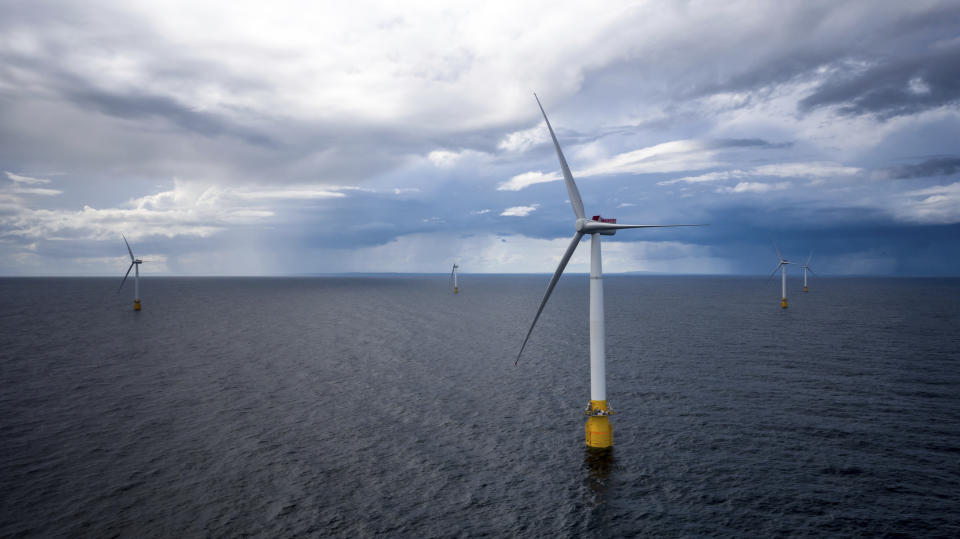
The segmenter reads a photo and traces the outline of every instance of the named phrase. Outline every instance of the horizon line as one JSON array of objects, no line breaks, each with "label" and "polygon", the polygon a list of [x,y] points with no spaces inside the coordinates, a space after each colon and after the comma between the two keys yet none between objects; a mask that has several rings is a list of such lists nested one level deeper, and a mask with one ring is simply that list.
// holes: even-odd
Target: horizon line
[{"label": "horizon line", "polygon": [[[447,272],[323,272],[288,274],[202,274],[152,273],[147,278],[293,278],[316,277],[361,276],[448,276]],[[630,271],[605,273],[604,276],[617,276],[640,277],[648,276],[661,277],[764,277],[766,273],[681,273]],[[821,274],[817,277],[843,278],[854,277],[899,278],[960,278],[960,274],[955,275],[939,274]],[[46,274],[42,275],[0,274],[0,279],[5,278],[121,278],[111,274]],[[550,276],[553,272],[460,272],[460,275],[493,276]],[[564,275],[575,275],[588,276],[590,272],[565,272]]]}]

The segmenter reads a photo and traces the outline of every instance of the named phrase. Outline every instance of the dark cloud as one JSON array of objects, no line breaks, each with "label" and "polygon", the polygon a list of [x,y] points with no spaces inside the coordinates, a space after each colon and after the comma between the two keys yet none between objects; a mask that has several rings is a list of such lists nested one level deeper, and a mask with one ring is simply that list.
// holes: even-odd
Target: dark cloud
[{"label": "dark cloud", "polygon": [[863,71],[850,67],[846,69],[840,68],[811,94],[798,103],[798,109],[805,112],[826,106],[836,106],[840,113],[850,115],[875,114],[883,119],[914,113],[933,108],[957,105],[960,99],[960,46],[954,46],[946,50],[889,61],[881,61]]},{"label": "dark cloud", "polygon": [[[673,83],[666,89],[661,86],[646,87],[646,93],[666,101],[681,102],[689,99],[727,93],[739,93],[742,101],[715,106],[733,108],[748,107],[777,94],[779,86],[800,82],[817,82],[824,78],[823,70],[833,71],[798,107],[804,112],[823,106],[838,105],[842,113],[850,115],[874,113],[884,118],[913,113],[956,102],[960,92],[960,52],[955,40],[960,22],[960,5],[955,2],[935,2],[924,5],[924,9],[904,10],[896,3],[877,3],[860,13],[841,2],[805,2],[786,5],[760,5],[756,10],[761,13],[767,8],[771,25],[765,29],[744,34],[733,51],[724,36],[704,34],[697,43],[684,48],[684,55],[669,50],[656,61],[649,58],[601,68],[592,84],[602,83],[628,87],[644,80],[658,81],[666,74]],[[916,93],[909,90],[910,81],[916,78],[929,87],[929,93]],[[852,71],[851,66],[871,66],[865,71]],[[852,24],[837,24],[848,17]],[[716,42],[716,49],[702,46]]]},{"label": "dark cloud", "polygon": [[214,114],[199,112],[183,105],[168,97],[132,94],[123,95],[90,89],[83,90],[70,90],[65,97],[81,108],[91,107],[102,113],[125,119],[139,119],[149,117],[161,119],[177,125],[183,130],[209,136],[235,136],[253,145],[273,147],[278,144],[267,135],[247,128],[237,126]]},{"label": "dark cloud", "polygon": [[[960,172],[960,160],[945,143],[957,134],[956,118],[946,118],[935,128],[922,118],[870,148],[826,147],[850,131],[813,129],[814,117],[794,114],[796,88],[815,88],[797,107],[804,112],[832,106],[845,115],[871,114],[884,119],[956,103],[960,78],[956,34],[960,4],[931,2],[917,8],[893,3],[859,4],[817,0],[790,4],[750,3],[722,9],[694,3],[681,17],[664,19],[661,34],[638,32],[628,18],[620,40],[611,32],[558,60],[548,55],[503,54],[494,46],[486,56],[452,42],[453,55],[415,65],[414,72],[435,84],[411,87],[401,102],[380,103],[379,89],[369,102],[342,103],[298,92],[325,77],[324,54],[337,58],[339,50],[303,55],[319,62],[290,62],[291,71],[270,69],[277,55],[301,53],[216,31],[193,38],[175,37],[150,10],[112,2],[4,3],[1,8],[0,72],[0,169],[40,177],[48,170],[61,197],[22,197],[22,206],[0,211],[63,210],[50,219],[65,218],[87,206],[104,210],[125,206],[126,201],[173,190],[173,178],[202,187],[281,191],[285,184],[354,186],[338,198],[263,198],[238,209],[269,209],[271,216],[232,223],[190,221],[188,199],[182,223],[222,227],[209,238],[178,233],[145,236],[142,249],[170,256],[173,271],[197,271],[191,256],[229,245],[256,258],[283,260],[261,271],[324,266],[321,250],[380,246],[413,234],[515,234],[544,240],[570,236],[573,224],[562,182],[536,183],[520,191],[497,191],[497,185],[527,171],[557,172],[556,156],[550,141],[506,152],[499,145],[507,134],[543,124],[527,85],[536,85],[573,168],[677,140],[711,156],[713,167],[658,174],[612,174],[578,180],[588,211],[639,223],[708,222],[705,229],[668,229],[617,236],[610,241],[674,241],[702,246],[746,272],[765,272],[771,226],[785,250],[815,247],[827,257],[863,248],[955,269],[955,260],[925,256],[914,248],[931,236],[941,252],[956,252],[956,225],[913,227],[896,221],[894,210],[910,204],[911,192],[941,182],[866,182],[862,176],[807,186],[808,179],[731,177],[662,188],[656,182],[710,171],[746,174],[758,164],[817,162],[877,171],[892,178],[932,178]],[[17,252],[0,242],[0,261],[34,249],[64,259],[124,255],[116,240],[96,241],[73,229],[58,233],[71,241],[16,236]],[[770,193],[739,196],[722,191],[742,181],[790,184]],[[453,84],[480,66],[483,94],[474,95]],[[398,71],[380,70],[385,85],[403,85],[405,64],[397,62]],[[357,64],[358,88],[344,87],[342,100],[364,92],[365,65]],[[500,216],[505,207],[537,205],[528,217]],[[487,66],[528,57],[537,59],[509,72]],[[505,97],[495,89],[522,87],[523,98]],[[451,151],[449,162],[425,159],[435,150]],[[653,21],[666,9],[655,5],[639,17]],[[227,36],[220,47],[204,50],[204,41]],[[375,114],[364,115],[369,103],[387,105]],[[189,9],[165,21],[189,21]],[[839,128],[860,122],[834,117]],[[261,28],[274,39],[285,30]],[[217,205],[240,204],[226,195]],[[919,263],[902,271],[923,272]],[[229,103],[250,103],[250,111]],[[370,45],[371,58],[383,52]],[[908,155],[929,157],[890,161]]]},{"label": "dark cloud", "polygon": [[960,171],[960,157],[954,156],[938,156],[921,162],[895,166],[880,170],[881,175],[886,178],[895,179],[928,178],[929,177],[951,175]]}]

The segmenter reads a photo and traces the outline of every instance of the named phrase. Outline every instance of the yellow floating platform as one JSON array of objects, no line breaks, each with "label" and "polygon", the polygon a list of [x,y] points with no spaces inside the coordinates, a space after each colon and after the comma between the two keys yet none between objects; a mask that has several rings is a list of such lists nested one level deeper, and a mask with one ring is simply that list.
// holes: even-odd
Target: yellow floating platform
[{"label": "yellow floating platform", "polygon": [[586,446],[594,448],[608,448],[613,446],[613,430],[608,413],[610,412],[606,401],[598,401],[590,400],[590,413],[604,412],[604,415],[591,415],[588,419],[585,425],[585,432]]}]

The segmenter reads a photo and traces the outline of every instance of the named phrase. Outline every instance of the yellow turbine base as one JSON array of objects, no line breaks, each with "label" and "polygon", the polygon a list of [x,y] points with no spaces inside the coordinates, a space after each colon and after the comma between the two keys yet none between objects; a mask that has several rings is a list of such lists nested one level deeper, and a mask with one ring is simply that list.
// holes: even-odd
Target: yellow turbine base
[{"label": "yellow turbine base", "polygon": [[459,287],[455,287],[454,289],[454,293],[457,294],[459,289],[457,288]]},{"label": "yellow turbine base", "polygon": [[[613,446],[613,429],[608,416],[590,416],[585,425],[585,432],[586,446],[594,448],[608,448]],[[590,407],[592,411],[608,411],[607,401],[600,401],[590,400]]]},{"label": "yellow turbine base", "polygon": [[806,286],[803,288],[803,292],[808,292],[808,288]]},{"label": "yellow turbine base", "polygon": [[781,307],[785,309],[788,307],[787,300],[786,298],[783,298],[781,303]]},{"label": "yellow turbine base", "polygon": [[613,446],[613,430],[608,416],[592,416],[588,418],[585,427],[586,446],[594,448],[608,448]]},{"label": "yellow turbine base", "polygon": [[141,309],[141,303],[139,299],[136,299],[134,302],[134,310],[136,311],[140,311]]}]

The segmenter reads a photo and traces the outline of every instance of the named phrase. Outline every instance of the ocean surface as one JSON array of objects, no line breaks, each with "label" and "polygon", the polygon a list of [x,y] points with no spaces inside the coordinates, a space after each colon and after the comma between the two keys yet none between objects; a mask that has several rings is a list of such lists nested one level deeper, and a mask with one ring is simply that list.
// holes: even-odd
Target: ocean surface
[{"label": "ocean surface", "polygon": [[608,401],[615,410],[613,452],[590,453],[584,446],[584,407],[589,399],[587,276],[564,275],[516,368],[513,361],[549,276],[462,276],[460,295],[447,289],[447,276],[272,278],[160,278],[147,276],[141,282],[143,311],[132,312],[132,289],[115,294],[119,279],[77,278],[0,279],[0,536],[138,537],[473,536],[617,537],[634,534],[664,536],[960,536],[960,279],[868,279],[811,277],[809,294],[791,277],[788,310],[779,308],[780,279],[703,277],[607,276],[606,283]]}]

